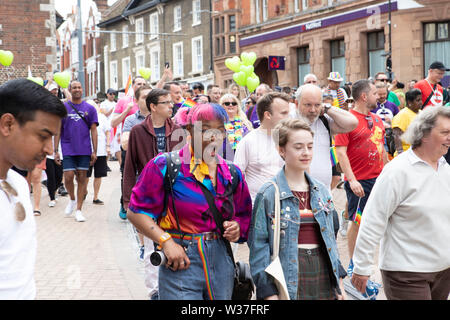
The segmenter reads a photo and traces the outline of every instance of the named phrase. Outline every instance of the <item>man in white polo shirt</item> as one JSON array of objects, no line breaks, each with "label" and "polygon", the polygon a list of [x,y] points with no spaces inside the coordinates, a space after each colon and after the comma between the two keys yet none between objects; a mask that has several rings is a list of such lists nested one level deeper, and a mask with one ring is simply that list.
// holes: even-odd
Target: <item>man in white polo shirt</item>
[{"label": "man in white polo shirt", "polygon": [[241,169],[245,176],[249,189],[250,194],[253,202],[260,187],[268,180],[277,174],[282,167],[284,163],[278,152],[272,137],[272,130],[281,120],[289,117],[289,101],[290,97],[285,93],[271,92],[262,96],[258,101],[258,116],[261,126],[249,132],[241,141],[237,147],[234,159],[234,163]]},{"label": "man in white polo shirt", "polygon": [[29,80],[23,79],[15,79],[7,82],[0,87],[0,206],[1,210],[0,219],[0,300],[13,300],[34,299],[36,295],[36,289],[34,277],[36,253],[36,226],[31,203],[28,184],[23,177],[11,169],[13,165],[19,169],[31,171],[34,167],[45,159],[47,155],[53,154],[52,137],[60,132],[61,119],[67,115],[66,109],[60,100],[43,87]]}]

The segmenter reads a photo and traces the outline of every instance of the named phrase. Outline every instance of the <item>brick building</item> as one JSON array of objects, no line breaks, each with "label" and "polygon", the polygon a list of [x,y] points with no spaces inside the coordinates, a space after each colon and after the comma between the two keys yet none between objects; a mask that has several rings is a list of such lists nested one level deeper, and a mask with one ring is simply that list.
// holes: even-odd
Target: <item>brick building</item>
[{"label": "brick building", "polygon": [[38,0],[34,1],[22,0],[2,0],[0,3],[0,49],[12,51],[14,55],[13,63],[8,67],[0,66],[0,83],[19,77],[28,77],[28,65],[32,72],[33,76],[38,76],[46,79],[56,67],[57,63],[56,56],[56,14],[53,0]]},{"label": "brick building", "polygon": [[[90,1],[87,8],[83,7],[86,12],[82,12],[82,43],[84,82],[85,83],[84,94],[87,98],[95,98],[100,89],[101,67],[102,39],[101,34],[94,31],[97,29],[96,25],[100,22],[102,15],[108,9],[107,0],[97,0],[95,1]],[[78,37],[77,31],[78,25],[78,19],[77,8],[73,6],[72,11],[58,29],[57,36],[57,54],[59,65],[59,70],[71,72],[73,80],[79,78],[79,64]]]},{"label": "brick building", "polygon": [[[377,72],[386,70],[386,55],[389,51],[389,37],[392,43],[392,61],[394,76],[403,82],[424,77],[431,62],[437,59],[450,66],[450,34],[450,2],[446,0],[383,0],[239,0],[222,1],[215,1],[215,6],[234,3],[234,7],[238,8],[236,15],[238,44],[236,54],[245,51],[254,51],[258,57],[255,66],[255,73],[259,75],[262,81],[274,86],[296,86],[303,83],[304,75],[311,72],[317,75],[322,85],[326,84],[326,79],[330,71],[339,71],[346,81],[354,81],[372,76]],[[225,57],[235,55],[229,51],[222,57],[215,55],[216,73],[216,81],[222,85],[232,80],[232,73],[223,64]],[[268,56],[281,56],[285,58],[285,70],[268,71]],[[391,14],[391,24],[392,32],[390,37],[388,24],[389,10]]]},{"label": "brick building", "polygon": [[109,88],[121,89],[125,87],[129,74],[136,77],[141,67],[151,68],[151,76],[149,82],[154,86],[163,76],[165,62],[169,62],[173,75],[173,79],[189,83],[202,82],[205,86],[213,82],[210,29],[211,24],[209,0],[131,0],[119,0],[106,11],[102,21],[98,25],[101,29],[111,33],[102,33],[103,40],[103,61],[102,90]]}]

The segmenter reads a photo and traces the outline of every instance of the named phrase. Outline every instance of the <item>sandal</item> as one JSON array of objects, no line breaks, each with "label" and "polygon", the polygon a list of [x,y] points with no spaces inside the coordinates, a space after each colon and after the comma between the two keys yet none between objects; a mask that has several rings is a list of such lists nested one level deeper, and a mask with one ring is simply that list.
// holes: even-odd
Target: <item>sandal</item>
[{"label": "sandal", "polygon": [[34,215],[35,216],[41,216],[41,212],[39,210],[35,210],[33,211]]}]

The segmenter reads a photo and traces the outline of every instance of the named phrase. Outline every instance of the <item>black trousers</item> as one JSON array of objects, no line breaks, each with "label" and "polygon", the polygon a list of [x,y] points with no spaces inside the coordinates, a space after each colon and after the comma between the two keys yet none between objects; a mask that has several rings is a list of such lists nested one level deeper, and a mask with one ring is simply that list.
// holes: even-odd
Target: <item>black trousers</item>
[{"label": "black trousers", "polygon": [[122,147],[120,147],[121,149],[121,157],[122,159],[120,168],[121,176],[121,192],[120,203],[122,208],[124,207],[123,200],[123,174],[125,161],[126,155],[126,151],[122,149]]},{"label": "black trousers", "polygon": [[63,169],[62,165],[57,165],[53,159],[46,158],[46,170],[45,170],[47,177],[47,189],[51,200],[55,200],[55,194],[57,189],[61,186],[63,174]]}]

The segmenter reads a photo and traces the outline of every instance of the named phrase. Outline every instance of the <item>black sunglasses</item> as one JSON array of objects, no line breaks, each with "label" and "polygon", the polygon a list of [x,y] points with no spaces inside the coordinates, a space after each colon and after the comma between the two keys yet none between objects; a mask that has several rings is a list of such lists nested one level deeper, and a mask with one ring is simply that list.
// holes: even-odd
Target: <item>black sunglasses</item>
[{"label": "black sunglasses", "polygon": [[223,105],[227,106],[234,105],[232,106],[236,106],[239,104],[235,102],[224,102]]},{"label": "black sunglasses", "polygon": [[376,81],[388,82],[390,80],[386,79],[376,79]]},{"label": "black sunglasses", "polygon": [[373,126],[373,121],[371,116],[369,115],[364,118],[368,121],[368,129],[371,130],[372,130]]}]

